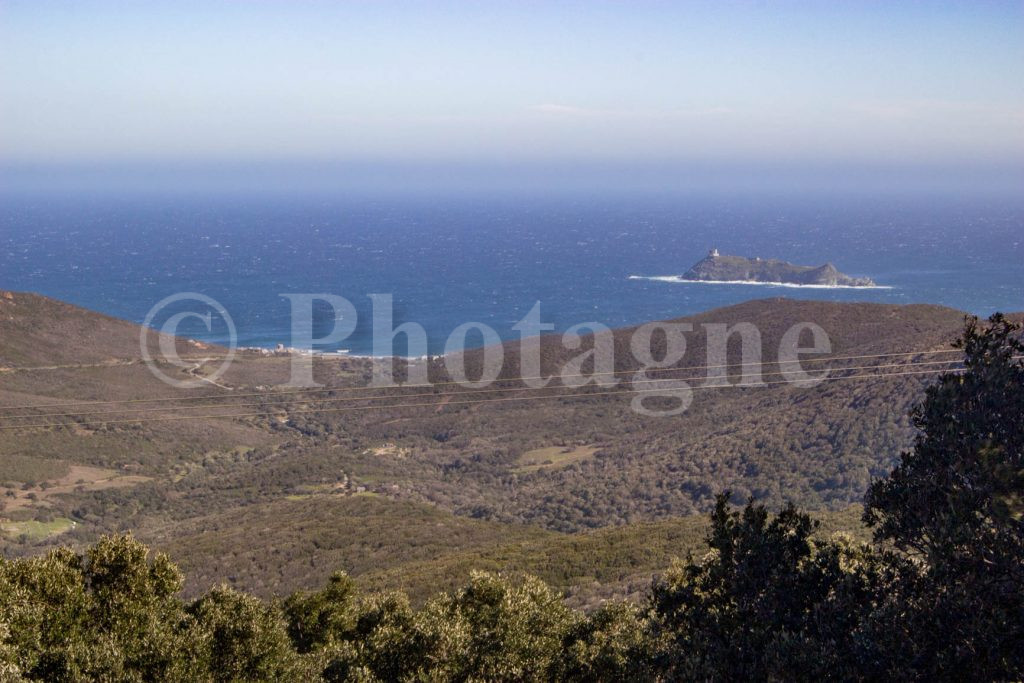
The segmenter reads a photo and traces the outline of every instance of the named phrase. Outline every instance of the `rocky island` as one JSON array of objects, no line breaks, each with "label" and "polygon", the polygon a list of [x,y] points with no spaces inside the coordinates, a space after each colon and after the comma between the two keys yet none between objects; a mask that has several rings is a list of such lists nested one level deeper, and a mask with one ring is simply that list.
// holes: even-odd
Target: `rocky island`
[{"label": "rocky island", "polygon": [[683,280],[709,282],[771,283],[812,286],[845,287],[874,287],[877,285],[869,278],[851,277],[840,272],[833,264],[829,263],[819,266],[802,266],[775,259],[750,258],[720,254],[717,249],[712,249],[706,257],[697,263],[681,276]]}]

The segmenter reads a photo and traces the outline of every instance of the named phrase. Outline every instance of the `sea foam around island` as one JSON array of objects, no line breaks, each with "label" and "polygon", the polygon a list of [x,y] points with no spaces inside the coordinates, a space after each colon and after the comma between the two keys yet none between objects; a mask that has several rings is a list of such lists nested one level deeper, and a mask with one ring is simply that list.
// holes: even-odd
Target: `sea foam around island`
[{"label": "sea foam around island", "polygon": [[700,280],[688,279],[678,276],[654,276],[628,275],[629,280],[643,280],[683,284],[730,285],[746,285],[810,289],[879,289],[886,290],[893,289],[893,287],[884,285],[858,286],[840,285],[803,284],[776,282],[767,282],[740,280]]}]

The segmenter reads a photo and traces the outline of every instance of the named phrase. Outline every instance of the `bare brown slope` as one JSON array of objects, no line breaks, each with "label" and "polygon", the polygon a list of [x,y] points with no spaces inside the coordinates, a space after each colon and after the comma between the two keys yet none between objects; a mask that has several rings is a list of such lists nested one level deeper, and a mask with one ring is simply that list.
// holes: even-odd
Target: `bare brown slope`
[{"label": "bare brown slope", "polygon": [[[159,408],[161,403],[111,405],[102,402],[225,395],[226,390],[204,382],[200,388],[181,390],[159,380],[142,361],[140,346],[141,326],[36,294],[0,291],[0,425],[8,427],[24,424],[56,424],[55,428],[0,431],[0,457],[58,459],[75,464],[106,467],[157,474],[180,468],[182,462],[201,457],[206,451],[256,445],[269,441],[266,431],[238,422],[210,420],[154,422],[150,424],[106,426],[95,424],[95,420],[171,416],[173,411],[130,412],[138,408]],[[218,357],[225,349],[178,338],[174,341],[182,358]],[[206,370],[198,360],[184,369],[162,364],[161,369],[175,379],[190,380]],[[148,334],[152,352],[163,335]],[[0,468],[0,484],[4,483],[5,473]]]},{"label": "bare brown slope", "polygon": [[[140,358],[140,327],[136,324],[33,293],[12,292],[0,290],[0,367],[15,368],[41,366],[100,364]],[[179,339],[179,348],[182,353],[189,351],[193,353],[216,350],[211,347]],[[157,337],[154,333],[152,342],[155,346]]]},{"label": "bare brown slope", "polygon": [[[750,301],[668,321],[672,323],[691,323],[695,331],[687,334],[687,355],[675,366],[682,367],[696,365],[707,354],[702,324],[724,323],[731,325],[743,322],[754,324],[761,333],[765,362],[775,360],[781,337],[792,325],[803,322],[815,323],[825,329],[831,341],[833,355],[888,353],[921,349],[949,341],[962,325],[966,313],[946,307],[922,304],[906,305],[830,302],[771,298]],[[581,351],[564,349],[559,335],[546,335],[542,341],[542,363],[545,373],[555,372]],[[633,370],[639,368],[630,350],[630,340],[639,326],[614,329],[616,370]],[[520,365],[517,341],[505,344],[504,377],[516,377]],[[481,351],[467,352],[467,367],[479,371]],[[665,352],[661,336],[655,338],[652,348],[656,358]],[[729,352],[739,352],[739,339],[731,338]],[[586,334],[581,348],[590,348],[594,342]]]}]

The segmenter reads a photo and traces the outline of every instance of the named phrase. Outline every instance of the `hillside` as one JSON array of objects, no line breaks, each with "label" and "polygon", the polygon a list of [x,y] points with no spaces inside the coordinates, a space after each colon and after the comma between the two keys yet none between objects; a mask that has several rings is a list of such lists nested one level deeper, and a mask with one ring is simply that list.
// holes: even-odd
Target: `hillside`
[{"label": "hillside", "polygon": [[[844,512],[859,501],[870,479],[886,474],[913,434],[906,414],[931,375],[828,382],[806,390],[785,385],[700,390],[699,368],[707,363],[701,324],[752,322],[761,332],[766,361],[773,361],[781,335],[795,322],[814,321],[829,333],[834,358],[939,350],[958,334],[964,314],[940,307],[843,304],[768,298],[677,320],[694,324],[686,355],[674,364],[696,389],[691,409],[673,418],[648,418],[631,411],[629,388],[521,391],[516,349],[507,349],[501,390],[483,394],[441,386],[429,391],[394,388],[353,403],[347,392],[365,384],[371,368],[361,359],[317,359],[316,378],[335,390],[294,396],[278,388],[287,380],[289,358],[243,354],[221,381],[227,389],[212,386],[181,392],[159,382],[137,358],[138,327],[69,306],[66,326],[45,320],[66,305],[30,295],[15,295],[4,328],[5,357],[27,369],[0,373],[0,408],[5,426],[49,422],[49,429],[0,429],[3,553],[32,554],[55,542],[84,544],[103,532],[131,529],[189,569],[191,593],[223,580],[266,595],[316,585],[338,566],[351,570],[367,586],[402,586],[421,597],[435,584],[454,585],[473,565],[538,572],[584,605],[600,596],[633,593],[674,556],[700,547],[696,514],[708,510],[715,492],[731,488],[738,503],[752,496],[777,507],[788,500],[835,515],[856,532],[856,516]],[[541,339],[542,370],[547,374],[575,355],[551,335]],[[201,400],[27,409],[10,407],[56,403],[181,397]],[[628,352],[632,328],[611,332],[619,373],[638,368]],[[865,359],[830,363],[837,377],[871,365],[893,365],[927,358],[910,355],[892,361]],[[49,367],[45,353],[71,327],[86,343],[80,359],[67,344]],[[466,353],[471,377],[483,351]],[[772,362],[762,369],[769,382],[778,368]],[[580,557],[603,558],[587,570]],[[443,368],[433,366],[433,377],[444,381]]]},{"label": "hillside", "polygon": [[[441,501],[467,515],[538,524],[566,531],[707,510],[715,491],[731,488],[739,501],[751,495],[778,505],[789,498],[814,508],[839,508],[858,502],[870,478],[884,475],[912,435],[907,412],[920,395],[927,377],[901,376],[881,380],[826,383],[808,390],[783,385],[695,392],[692,408],[677,417],[656,419],[637,415],[629,407],[629,394],[547,403],[542,411],[529,404],[496,407],[454,406],[440,414],[374,425],[373,436],[412,448],[442,471],[441,482],[424,489],[407,474],[408,486],[428,500]],[[834,356],[855,356],[940,349],[957,334],[963,318],[960,312],[933,306],[850,305],[775,299],[751,302],[682,319],[700,330],[703,323],[748,321],[759,327],[765,349],[774,349],[790,324],[813,319],[830,334]],[[524,472],[519,459],[536,449],[550,446],[593,448],[592,457],[563,466]],[[613,332],[618,371],[637,369],[628,349],[632,328]],[[542,343],[544,371],[559,367],[572,356],[553,336]],[[704,340],[692,335],[686,356],[675,365],[684,368],[706,364]],[[336,429],[333,417],[311,417],[325,430]],[[393,462],[394,477],[411,471],[407,462]],[[764,367],[765,380],[778,379],[777,366]],[[879,361],[848,362],[848,367],[862,367]],[[519,366],[512,351],[505,368]]]},{"label": "hillside", "polygon": [[[332,572],[343,568],[366,590],[401,589],[417,604],[441,590],[453,590],[467,582],[471,569],[536,575],[568,596],[570,603],[587,608],[606,598],[638,594],[649,588],[652,578],[667,569],[673,559],[706,553],[707,516],[698,515],[601,529],[579,534],[563,534],[526,526],[511,525],[453,516],[435,506],[391,500],[371,493],[348,496],[321,493],[297,495],[219,515],[195,518],[166,534],[154,531],[146,540],[166,550],[187,574],[185,595],[197,595],[219,581],[265,597],[287,594],[297,589],[324,584]],[[860,522],[861,507],[820,514],[822,538],[841,530],[865,542],[869,535]]]},{"label": "hillside", "polygon": [[[140,358],[140,328],[132,323],[91,311],[37,294],[0,290],[0,368],[14,369],[41,366],[74,366],[116,364],[127,362]],[[224,351],[209,345],[182,339],[177,342],[181,355]],[[153,332],[150,347],[156,349],[159,336]]]}]

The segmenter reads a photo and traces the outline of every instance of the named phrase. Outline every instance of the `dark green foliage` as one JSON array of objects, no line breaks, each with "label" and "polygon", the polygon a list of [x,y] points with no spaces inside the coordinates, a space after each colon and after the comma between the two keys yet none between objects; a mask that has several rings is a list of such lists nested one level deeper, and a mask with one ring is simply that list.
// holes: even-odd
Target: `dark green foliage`
[{"label": "dark green foliage", "polygon": [[727,507],[728,494],[721,494],[712,517],[713,525],[708,540],[712,551],[702,561],[676,565],[653,589],[651,600],[661,650],[659,655],[660,665],[674,676],[702,679],[723,677],[734,679],[791,678],[795,675],[815,679],[857,666],[849,635],[858,629],[865,604],[880,581],[877,560],[870,549],[847,542],[813,540],[811,535],[818,523],[789,506],[771,520],[765,507],[748,504],[741,514]]},{"label": "dark green foliage", "polygon": [[[923,561],[923,571],[911,581],[903,582],[884,628],[902,635],[919,670],[933,676],[985,679],[1000,678],[1004,672],[1024,670],[1024,366],[1020,328],[996,314],[985,327],[970,319],[959,345],[965,350],[965,373],[946,375],[927,391],[926,401],[912,415],[919,432],[913,451],[902,453],[901,461],[889,478],[873,483],[866,498],[865,520],[876,527],[876,538],[893,543]],[[913,605],[913,610],[900,609],[905,604]]]},{"label": "dark green foliage", "polygon": [[1021,570],[1019,565],[1007,561],[1020,555],[1024,533],[1024,359],[1024,344],[1014,335],[1020,328],[996,314],[987,328],[979,328],[976,320],[971,320],[959,345],[964,348],[966,373],[945,375],[927,390],[925,402],[913,411],[913,421],[919,432],[914,449],[901,455],[901,461],[889,477],[872,484],[866,498],[866,521],[877,526],[876,538],[893,541],[898,547],[918,552],[935,571],[971,572],[996,568],[1001,573]]},{"label": "dark green foliage", "polygon": [[162,554],[149,561],[147,548],[130,537],[104,538],[82,557],[62,548],[44,557],[0,564],[0,611],[0,622],[6,622],[9,633],[8,642],[18,654],[14,662],[26,678],[51,681],[106,680],[162,680],[192,677],[201,664],[188,652],[191,624],[175,595],[181,586],[181,573]]},{"label": "dark green foliage", "polygon": [[234,591],[226,587],[218,587],[189,606],[187,611],[196,621],[193,647],[198,648],[192,655],[205,664],[214,681],[232,682],[253,681],[294,681],[303,677],[303,660],[295,651],[289,638],[285,620],[275,605],[267,605],[257,598]]},{"label": "dark green foliage", "polygon": [[615,602],[603,606],[587,618],[577,620],[564,638],[562,647],[549,669],[552,679],[582,682],[599,681],[642,681],[655,679],[653,646],[648,615],[640,606],[625,602]]},{"label": "dark green foliage", "polygon": [[289,597],[284,604],[284,609],[289,625],[288,634],[300,652],[307,653],[343,640],[354,630],[356,617],[356,583],[343,572],[336,572],[330,577],[328,587],[315,593],[298,592]]},{"label": "dark green foliage", "polygon": [[[411,609],[404,595],[394,592],[358,598],[348,577],[336,574],[328,587],[318,593],[294,595],[285,603],[294,642],[301,651],[318,651],[327,659],[322,675],[329,681],[373,679],[378,680],[546,680],[562,652],[563,644],[575,641],[570,632],[586,621],[579,615],[566,608],[560,596],[533,576],[516,582],[494,574],[475,572],[465,587],[451,594],[438,596],[417,612]],[[594,645],[588,659],[596,659],[605,650],[615,650],[618,644],[602,643]],[[563,669],[572,662],[558,662]],[[632,636],[644,637],[641,630]]]},{"label": "dark green foliage", "polygon": [[327,652],[333,655],[323,673],[325,679],[329,681],[372,680],[397,680],[410,678],[412,674],[424,668],[426,658],[431,654],[423,648],[422,638],[417,637],[414,621],[414,614],[405,595],[401,593],[387,593],[370,596],[361,601],[354,627],[345,635],[346,639],[333,653]]},{"label": "dark green foliage", "polygon": [[474,573],[466,587],[453,595],[443,596],[429,603],[421,614],[420,629],[429,649],[439,654],[437,663],[447,676],[455,680],[543,680],[575,617],[564,605],[560,596],[538,579],[529,576],[520,583],[512,584],[494,574]]}]

